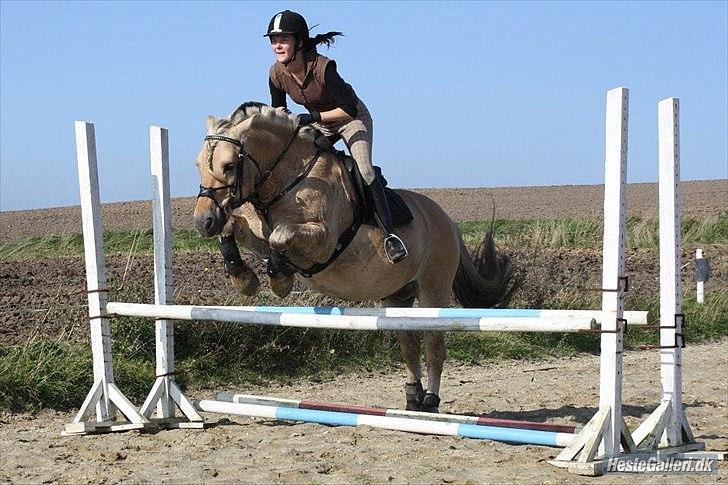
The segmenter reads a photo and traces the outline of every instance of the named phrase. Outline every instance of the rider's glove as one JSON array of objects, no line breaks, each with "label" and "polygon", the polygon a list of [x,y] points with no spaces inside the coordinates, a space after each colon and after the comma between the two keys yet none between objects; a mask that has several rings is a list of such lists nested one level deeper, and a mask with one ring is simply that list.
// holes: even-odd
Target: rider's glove
[{"label": "rider's glove", "polygon": [[300,126],[310,125],[315,122],[321,122],[321,114],[316,111],[311,111],[310,113],[306,113],[297,115],[298,122]]}]

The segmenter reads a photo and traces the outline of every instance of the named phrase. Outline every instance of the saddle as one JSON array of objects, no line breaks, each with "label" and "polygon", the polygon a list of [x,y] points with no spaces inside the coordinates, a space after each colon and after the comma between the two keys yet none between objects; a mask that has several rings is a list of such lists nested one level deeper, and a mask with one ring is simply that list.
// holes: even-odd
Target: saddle
[{"label": "saddle", "polygon": [[[324,151],[335,153],[342,160],[356,192],[359,207],[355,208],[361,216],[361,223],[367,225],[378,227],[374,215],[374,203],[369,192],[365,188],[365,182],[354,159],[345,152],[337,149],[332,145],[335,141],[321,134],[315,141],[316,145]],[[394,227],[403,227],[413,220],[413,216],[407,204],[397,192],[387,187],[387,181],[378,165],[373,167],[384,188]]]}]

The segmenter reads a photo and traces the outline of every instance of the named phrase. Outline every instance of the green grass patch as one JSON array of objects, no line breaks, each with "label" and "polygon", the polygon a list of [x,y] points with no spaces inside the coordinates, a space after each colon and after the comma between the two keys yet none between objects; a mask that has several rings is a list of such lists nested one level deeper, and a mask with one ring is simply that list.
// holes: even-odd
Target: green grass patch
[{"label": "green grass patch", "polygon": [[[311,376],[325,379],[327,375],[355,370],[385,369],[401,364],[402,360],[393,332],[380,332],[244,326],[226,323],[181,321],[175,325],[175,345],[178,379],[182,384],[194,387],[244,389],[246,384]],[[36,339],[23,345],[0,348],[0,408],[14,411],[43,408],[67,409],[79,406],[92,384],[91,350],[88,344]],[[474,364],[489,360],[560,358],[584,353],[599,353],[599,338],[598,334],[550,333],[468,333],[449,332],[447,336],[448,359]],[[154,325],[147,319],[126,317],[112,319],[114,370],[117,382],[127,395],[137,403],[144,399],[154,379]],[[713,289],[706,297],[706,304],[698,305],[693,296],[686,295],[683,300],[683,311],[686,315],[688,344],[709,341],[728,336],[728,290]],[[657,333],[628,326],[627,351],[658,343]],[[627,309],[649,310],[653,324],[659,312],[658,298],[631,298],[626,303]],[[579,300],[575,297],[552,302],[551,308]],[[571,308],[596,308],[591,300],[581,300],[582,305]]]},{"label": "green grass patch", "polygon": [[[601,221],[585,219],[533,219],[529,220],[494,220],[496,239],[500,247],[591,248],[601,248],[603,229]],[[63,234],[50,236],[29,238],[18,242],[0,243],[0,259],[7,260],[29,259],[83,255],[83,240],[80,234]],[[728,244],[728,210],[712,218],[702,220],[696,219],[687,219],[682,222],[683,244]],[[153,253],[153,237],[151,229],[131,231],[107,231],[104,235],[104,248],[107,255],[122,254],[132,254],[149,255]],[[627,223],[628,248],[656,248],[659,240],[658,220],[633,217]],[[173,252],[217,251],[217,240],[202,238],[195,230],[177,229],[173,231]],[[466,244],[472,247],[477,245],[491,226],[488,221],[459,222]]]},{"label": "green grass patch", "polygon": [[[502,247],[574,248],[600,248],[602,244],[603,232],[602,220],[582,219],[531,219],[529,220],[497,220],[493,223],[497,243]],[[728,244],[728,210],[714,217],[706,219],[684,219],[681,224],[682,244]],[[659,240],[659,224],[657,219],[634,217],[627,220],[627,248],[657,248]],[[478,244],[492,225],[487,221],[472,221],[459,224],[467,245],[472,247]]]},{"label": "green grass patch", "polygon": [[[77,256],[83,256],[84,251],[82,234],[58,234],[49,236],[29,238],[18,242],[0,243],[0,259],[8,260],[31,259]],[[132,231],[105,231],[104,236],[104,250],[107,255],[132,254],[149,255],[153,254],[153,235],[151,229]],[[190,253],[217,250],[217,240],[203,238],[195,230],[178,229],[173,231],[173,251]]]}]

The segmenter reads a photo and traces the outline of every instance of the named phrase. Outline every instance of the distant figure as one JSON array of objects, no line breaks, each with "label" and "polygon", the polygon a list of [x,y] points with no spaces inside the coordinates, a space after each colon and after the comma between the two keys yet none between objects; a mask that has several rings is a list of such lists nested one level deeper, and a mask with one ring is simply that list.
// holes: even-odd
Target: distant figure
[{"label": "distant figure", "polygon": [[396,263],[408,257],[408,251],[401,239],[394,233],[392,219],[383,185],[372,164],[372,149],[373,127],[372,119],[366,106],[357,96],[353,88],[341,78],[336,69],[336,62],[317,53],[316,45],[324,43],[328,48],[342,32],[329,32],[310,38],[307,23],[303,16],[290,10],[285,10],[274,15],[269,24],[265,36],[269,38],[277,61],[270,67],[269,80],[272,107],[287,111],[286,93],[296,103],[305,107],[309,112],[297,116],[300,125],[312,125],[332,140],[342,138],[359,169],[374,203],[377,223],[384,234],[384,246],[388,261]]}]

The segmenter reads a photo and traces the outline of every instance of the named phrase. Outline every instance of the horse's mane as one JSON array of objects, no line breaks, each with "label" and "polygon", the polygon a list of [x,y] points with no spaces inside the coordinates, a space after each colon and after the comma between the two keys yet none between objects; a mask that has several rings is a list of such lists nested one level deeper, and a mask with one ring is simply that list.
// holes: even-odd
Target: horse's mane
[{"label": "horse's mane", "polygon": [[[259,127],[271,132],[290,131],[294,129],[298,126],[298,120],[296,115],[279,110],[257,101],[248,101],[243,103],[234,110],[228,118],[218,119],[210,128],[208,134],[221,134],[233,127],[243,122],[252,116],[257,115],[261,115],[255,120],[261,123]],[[298,137],[313,141],[316,131],[313,127],[307,126],[302,126],[298,131]]]}]

